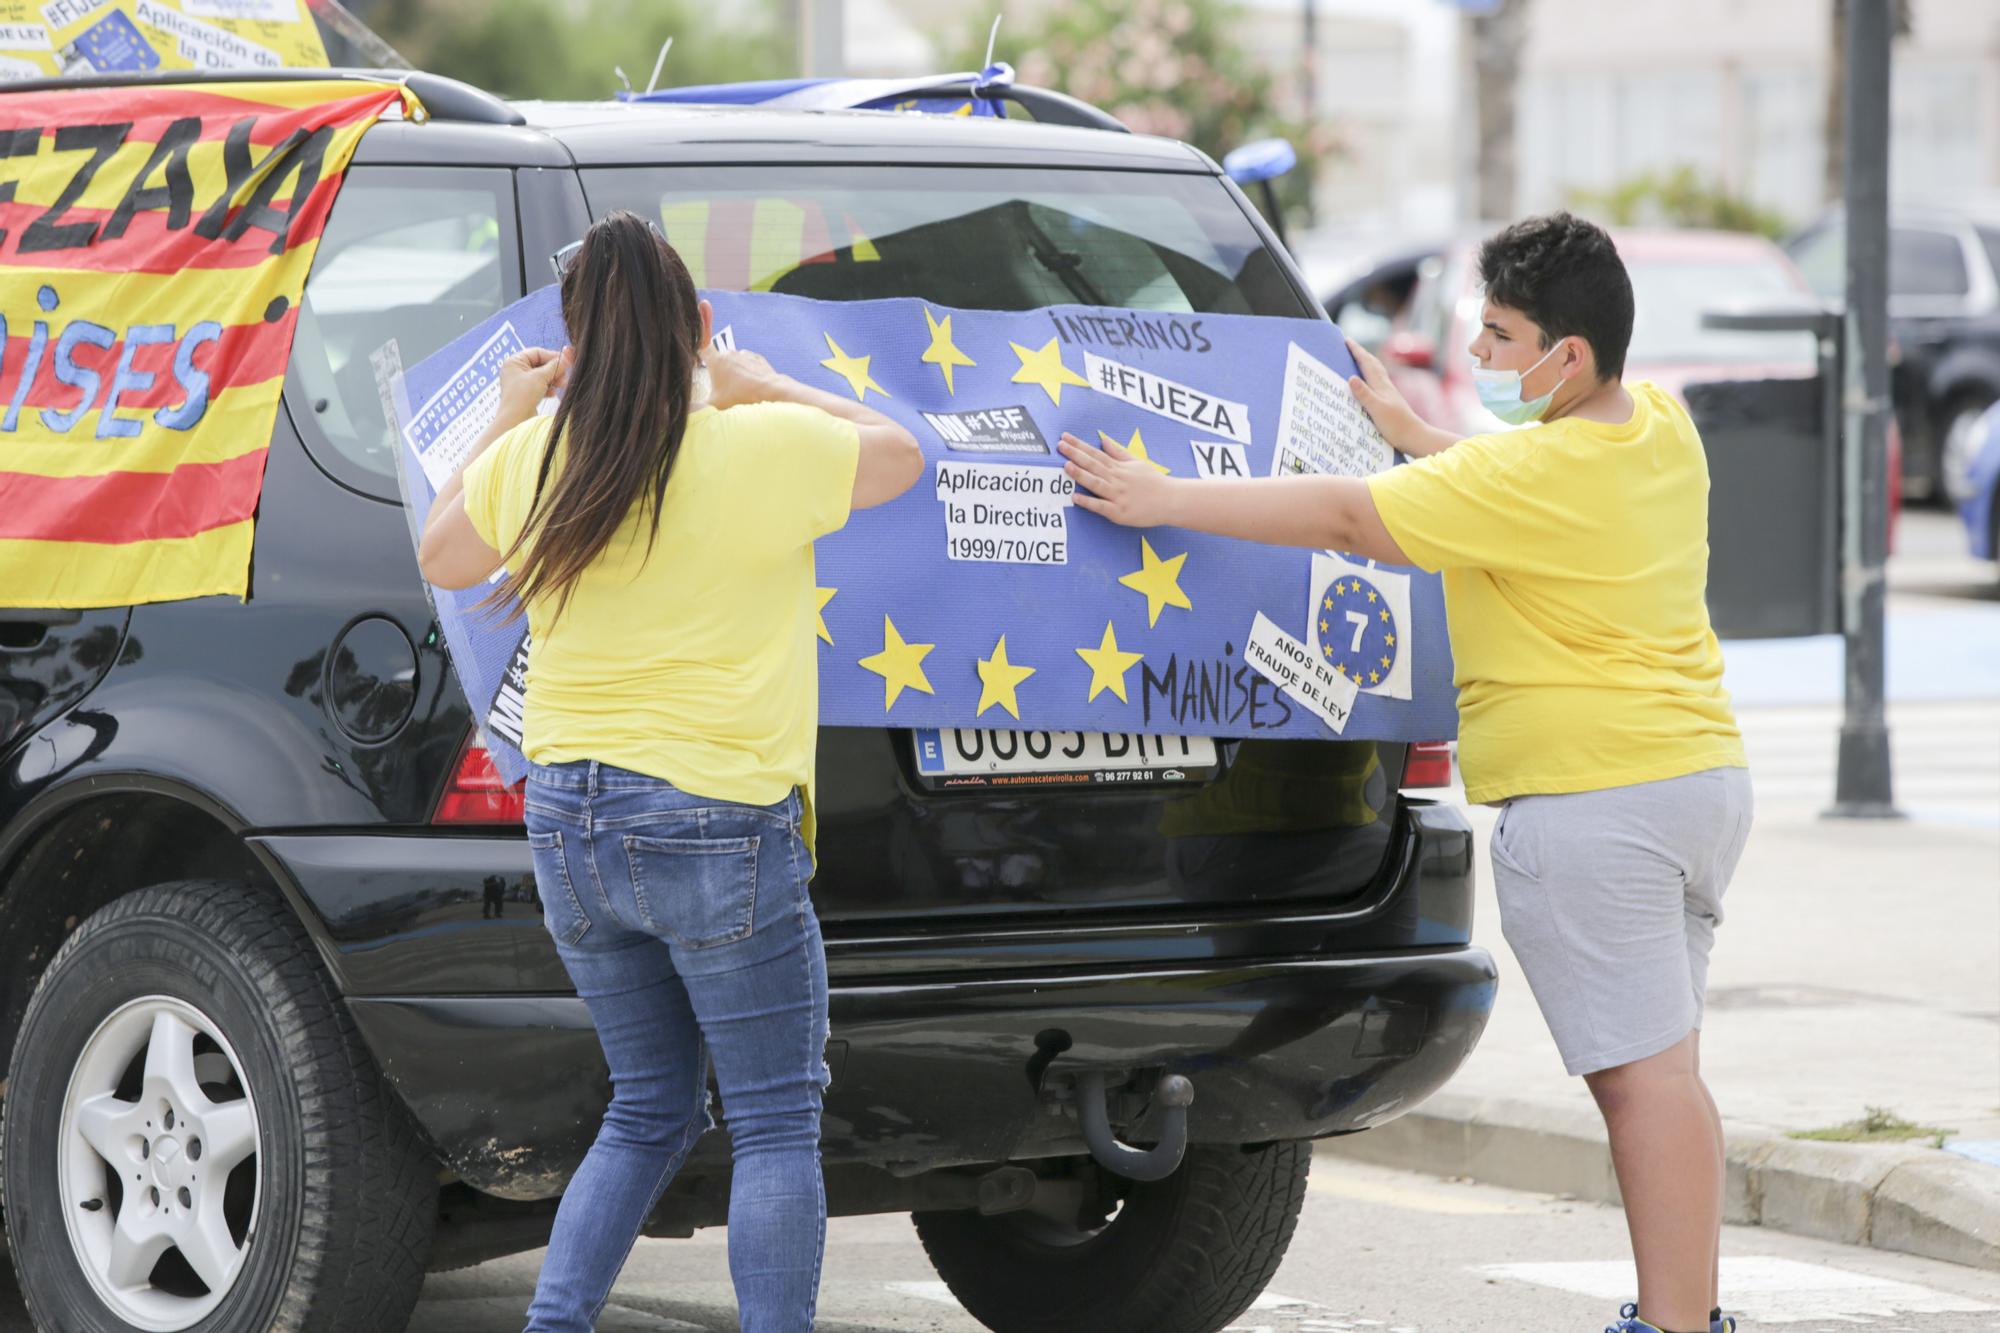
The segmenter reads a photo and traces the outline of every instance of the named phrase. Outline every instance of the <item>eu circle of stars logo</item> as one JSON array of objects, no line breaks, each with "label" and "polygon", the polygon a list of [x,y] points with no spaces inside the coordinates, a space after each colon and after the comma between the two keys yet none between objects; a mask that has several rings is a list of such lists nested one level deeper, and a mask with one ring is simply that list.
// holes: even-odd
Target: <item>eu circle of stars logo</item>
[{"label": "eu circle of stars logo", "polygon": [[1320,653],[1334,669],[1366,689],[1379,686],[1390,673],[1405,633],[1388,600],[1367,578],[1351,574],[1328,585],[1317,610]]}]

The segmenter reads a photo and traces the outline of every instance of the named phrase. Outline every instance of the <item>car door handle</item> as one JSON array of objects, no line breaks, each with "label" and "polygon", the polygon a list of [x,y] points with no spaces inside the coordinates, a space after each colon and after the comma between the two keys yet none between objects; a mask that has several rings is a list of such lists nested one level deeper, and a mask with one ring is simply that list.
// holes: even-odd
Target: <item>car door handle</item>
[{"label": "car door handle", "polygon": [[[44,608],[0,608],[0,652],[38,648],[47,640],[49,629],[78,624],[82,613],[76,610]],[[23,626],[24,630],[11,630],[12,626]]]},{"label": "car door handle", "polygon": [[40,608],[14,608],[0,607],[0,624],[29,624],[47,627],[67,626],[79,623],[82,617],[81,611],[72,609]]}]

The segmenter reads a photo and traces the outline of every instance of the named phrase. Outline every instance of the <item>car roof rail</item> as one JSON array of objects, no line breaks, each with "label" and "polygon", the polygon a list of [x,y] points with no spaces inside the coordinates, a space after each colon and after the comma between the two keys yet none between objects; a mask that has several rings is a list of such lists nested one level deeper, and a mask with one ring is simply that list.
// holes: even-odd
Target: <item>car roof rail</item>
[{"label": "car roof rail", "polygon": [[937,114],[963,114],[957,106],[948,111],[922,105],[928,102],[986,102],[994,105],[980,114],[1004,116],[1000,102],[1013,102],[1037,122],[1129,133],[1129,128],[1107,111],[1059,91],[1015,83],[1013,67],[1000,61],[979,72],[950,73],[899,79],[786,79],[679,87],[639,93],[619,92],[618,101],[691,105],[735,105],[797,110],[908,109]]},{"label": "car roof rail", "polygon": [[323,68],[287,68],[272,70],[162,70],[135,74],[118,72],[22,80],[0,84],[0,97],[17,92],[55,91],[68,89],[344,79],[404,84],[415,94],[429,119],[440,121],[519,126],[527,123],[520,111],[491,93],[458,80],[421,71],[390,69]]}]

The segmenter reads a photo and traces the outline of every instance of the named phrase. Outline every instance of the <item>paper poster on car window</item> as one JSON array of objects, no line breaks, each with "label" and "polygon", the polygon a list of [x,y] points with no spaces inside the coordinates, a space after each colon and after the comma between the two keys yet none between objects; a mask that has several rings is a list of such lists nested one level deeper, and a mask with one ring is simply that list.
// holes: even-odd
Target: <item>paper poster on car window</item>
[{"label": "paper poster on car window", "polygon": [[1392,461],[1391,447],[1354,396],[1343,373],[1336,371],[1294,341],[1288,343],[1271,474],[1280,475],[1310,473],[1363,476],[1385,469]]},{"label": "paper poster on car window", "polygon": [[325,66],[328,57],[304,0],[0,0],[0,82],[50,77],[148,73],[164,70],[256,70]]}]

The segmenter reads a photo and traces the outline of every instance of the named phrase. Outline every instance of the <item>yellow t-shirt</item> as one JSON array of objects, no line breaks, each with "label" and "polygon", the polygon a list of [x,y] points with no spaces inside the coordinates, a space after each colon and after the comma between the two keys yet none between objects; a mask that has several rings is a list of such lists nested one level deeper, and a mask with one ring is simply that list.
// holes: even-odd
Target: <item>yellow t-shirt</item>
[{"label": "yellow t-shirt", "polygon": [[[522,751],[542,765],[590,759],[653,776],[700,797],[754,805],[774,805],[796,787],[806,787],[805,838],[814,843],[811,795],[818,717],[814,540],[843,526],[848,517],[860,443],[854,423],[799,404],[765,403],[692,413],[671,474],[652,551],[636,504],[612,542],[580,577],[564,614],[552,624],[553,605],[540,598],[526,608],[531,635]],[[505,434],[464,471],[465,512],[481,538],[504,553],[526,522],[553,420],[542,416]]]},{"label": "yellow t-shirt", "polygon": [[1460,759],[1470,802],[1491,803],[1526,794],[1577,792],[1659,780],[1717,767],[1747,766],[1723,680],[1723,660],[1706,610],[1708,475],[1701,441],[1685,410],[1656,384],[1633,385],[1634,414],[1619,426],[1568,417],[1528,429],[1472,438],[1367,479],[1374,502],[1390,535],[1417,566],[1442,573],[1460,710]]}]

